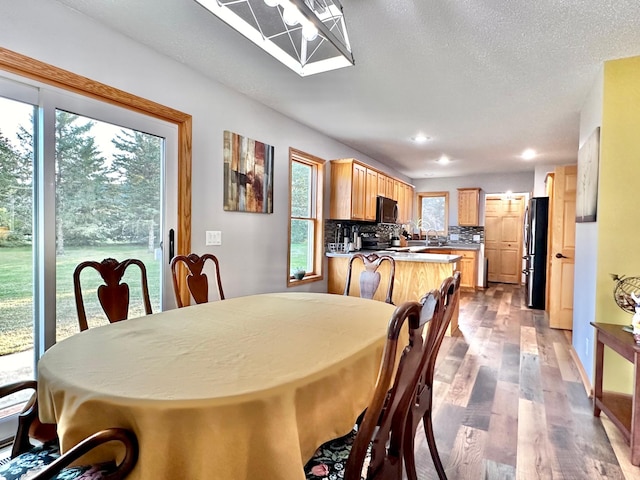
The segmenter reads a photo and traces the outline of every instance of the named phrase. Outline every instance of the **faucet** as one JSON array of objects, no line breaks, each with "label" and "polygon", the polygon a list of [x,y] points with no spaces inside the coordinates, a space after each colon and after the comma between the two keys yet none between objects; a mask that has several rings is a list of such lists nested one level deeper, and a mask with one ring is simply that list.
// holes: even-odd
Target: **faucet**
[{"label": "faucet", "polygon": [[426,246],[430,246],[431,245],[430,240],[430,235],[429,237],[430,232],[433,232],[435,235],[437,241],[438,236],[438,232],[434,229],[430,229],[426,231]]}]

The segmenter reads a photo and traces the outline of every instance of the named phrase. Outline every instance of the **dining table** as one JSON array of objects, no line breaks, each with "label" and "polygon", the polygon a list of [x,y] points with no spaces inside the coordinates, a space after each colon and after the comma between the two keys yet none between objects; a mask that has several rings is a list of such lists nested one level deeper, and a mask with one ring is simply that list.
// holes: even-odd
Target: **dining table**
[{"label": "dining table", "polygon": [[[112,427],[130,428],[137,435],[140,449],[138,462],[128,478],[150,480],[184,480],[305,479],[304,465],[323,442],[347,434],[370,401],[378,375],[389,321],[396,307],[379,301],[325,293],[285,292],[244,296],[180,308],[89,329],[60,341],[45,352],[38,364],[38,398],[41,422],[56,423],[63,453],[97,430]],[[99,461],[114,455],[115,447],[102,446],[82,460]]]}]

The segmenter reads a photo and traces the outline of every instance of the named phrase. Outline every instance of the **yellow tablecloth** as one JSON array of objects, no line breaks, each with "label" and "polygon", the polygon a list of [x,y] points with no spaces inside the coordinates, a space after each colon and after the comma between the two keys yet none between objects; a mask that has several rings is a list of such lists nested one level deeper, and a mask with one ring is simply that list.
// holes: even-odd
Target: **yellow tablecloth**
[{"label": "yellow tablecloth", "polygon": [[385,303],[338,295],[289,292],[242,297],[189,307],[86,330],[55,345],[44,354],[38,365],[40,418],[45,422],[57,422],[63,452],[99,429],[116,426],[134,429],[140,444],[140,459],[130,478],[150,480],[249,479],[289,480],[304,479],[303,467],[320,443],[349,432],[358,414],[368,405],[377,376],[387,328],[394,307]]}]

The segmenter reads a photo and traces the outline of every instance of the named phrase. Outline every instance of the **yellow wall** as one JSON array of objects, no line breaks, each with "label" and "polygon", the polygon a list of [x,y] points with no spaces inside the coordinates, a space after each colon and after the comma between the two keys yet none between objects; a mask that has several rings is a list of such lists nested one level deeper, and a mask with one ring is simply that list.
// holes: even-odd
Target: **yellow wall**
[{"label": "yellow wall", "polygon": [[[628,276],[640,276],[640,56],[606,62],[604,68],[604,81],[597,217],[598,227],[598,243],[596,317],[597,321],[621,324],[631,324],[631,315],[621,310],[613,300],[613,283],[610,273]],[[633,384],[631,364],[606,348],[605,353],[605,389],[630,393]]]}]

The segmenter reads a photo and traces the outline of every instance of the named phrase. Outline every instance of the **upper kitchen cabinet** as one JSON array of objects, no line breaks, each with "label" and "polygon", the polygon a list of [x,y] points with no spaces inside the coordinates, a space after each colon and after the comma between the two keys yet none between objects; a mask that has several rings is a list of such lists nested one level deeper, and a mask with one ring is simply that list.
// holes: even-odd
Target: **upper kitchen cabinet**
[{"label": "upper kitchen cabinet", "polygon": [[392,198],[396,200],[398,205],[398,224],[405,224],[411,222],[412,218],[413,201],[414,191],[412,186],[396,180],[394,183],[394,195]]},{"label": "upper kitchen cabinet", "polygon": [[479,214],[480,188],[458,188],[458,226],[477,226],[480,224],[479,219]]},{"label": "upper kitchen cabinet", "polygon": [[402,205],[399,210],[400,218],[401,221],[398,223],[410,223],[413,219],[413,206],[415,202],[414,195],[414,189],[411,185],[407,184],[402,184],[404,191],[404,200]]},{"label": "upper kitchen cabinet", "polygon": [[399,216],[398,223],[408,222],[411,215],[411,200],[413,196],[413,188],[362,163],[352,158],[331,161],[330,209],[330,219],[341,220],[376,221],[376,214],[377,196],[384,196],[398,201]]},{"label": "upper kitchen cabinet", "polygon": [[377,203],[376,201],[378,193],[378,172],[367,167],[366,172],[366,182],[364,196],[365,194],[365,212],[364,216],[366,221],[375,221],[376,217],[376,211]]},{"label": "upper kitchen cabinet", "polygon": [[366,196],[367,185],[370,184],[367,174],[367,168],[366,166],[351,159],[331,160],[331,184],[330,207],[330,218],[341,220],[358,220],[363,221],[368,220],[375,221],[375,197],[377,194],[377,178],[376,181],[376,189],[373,193],[374,197],[373,205],[373,218],[366,219],[366,207],[369,203]]}]

